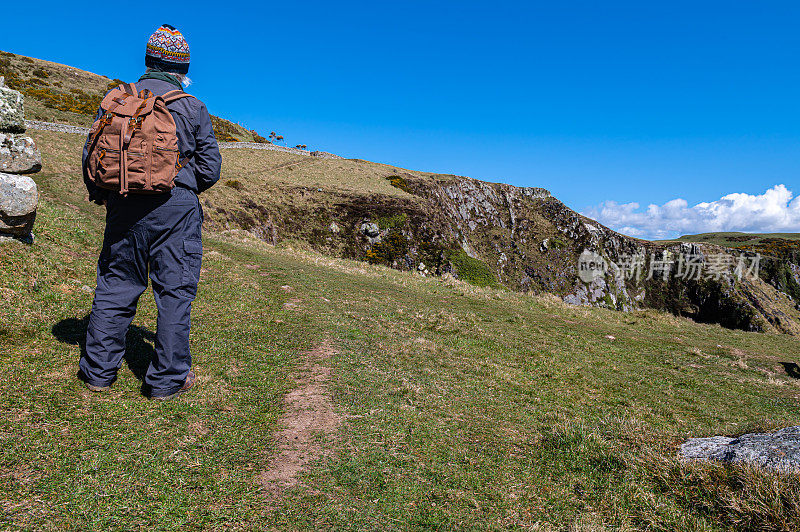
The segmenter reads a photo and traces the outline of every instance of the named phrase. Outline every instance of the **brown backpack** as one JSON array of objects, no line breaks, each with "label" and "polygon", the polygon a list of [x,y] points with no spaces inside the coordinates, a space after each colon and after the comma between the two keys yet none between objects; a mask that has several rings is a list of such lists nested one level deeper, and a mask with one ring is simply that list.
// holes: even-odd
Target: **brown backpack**
[{"label": "brown backpack", "polygon": [[121,85],[110,91],[101,102],[101,108],[106,111],[93,125],[90,132],[88,171],[97,187],[117,191],[124,196],[129,193],[144,194],[166,193],[174,187],[174,180],[179,170],[185,165],[189,158],[179,160],[179,153],[175,122],[167,107],[172,101],[191,96],[179,90],[173,90],[161,96],[156,96],[146,89],[138,93],[133,83]]}]

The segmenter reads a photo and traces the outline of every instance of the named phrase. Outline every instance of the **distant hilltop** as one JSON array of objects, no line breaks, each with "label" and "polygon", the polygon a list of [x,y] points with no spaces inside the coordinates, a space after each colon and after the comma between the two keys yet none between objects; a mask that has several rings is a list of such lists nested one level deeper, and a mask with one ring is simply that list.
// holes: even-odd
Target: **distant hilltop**
[{"label": "distant hilltop", "polygon": [[745,245],[765,244],[775,240],[800,241],[800,233],[754,233],[732,232],[713,232],[690,235],[684,235],[675,240],[677,241],[692,242],[706,242],[729,247],[738,247]]}]

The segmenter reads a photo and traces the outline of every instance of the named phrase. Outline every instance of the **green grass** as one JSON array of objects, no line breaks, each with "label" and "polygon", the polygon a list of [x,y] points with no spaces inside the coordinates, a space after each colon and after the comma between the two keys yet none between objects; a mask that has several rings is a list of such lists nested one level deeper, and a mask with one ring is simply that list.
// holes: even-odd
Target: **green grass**
[{"label": "green grass", "polygon": [[693,235],[686,235],[682,236],[677,239],[663,242],[674,242],[672,241],[709,243],[727,247],[739,247],[747,245],[752,245],[767,242],[771,239],[780,239],[794,241],[800,240],[800,233],[753,233],[731,232],[717,232],[713,233],[704,233]]},{"label": "green grass", "polygon": [[468,256],[462,249],[449,253],[448,258],[455,268],[458,278],[476,286],[483,287],[500,287],[496,275],[492,272],[486,264],[478,259]]},{"label": "green grass", "polygon": [[[798,360],[797,340],[789,336],[732,331],[650,311],[627,313],[567,306],[553,297],[538,297],[322,256],[287,246],[273,247],[235,232],[207,233],[199,296],[194,305],[192,347],[200,386],[176,402],[152,403],[141,397],[134,367],[124,364],[111,394],[88,393],[75,378],[82,325],[90,306],[96,256],[101,242],[102,209],[84,203],[79,173],[71,155],[79,144],[62,135],[36,134],[45,158],[45,172],[35,176],[42,193],[34,245],[0,244],[0,410],[0,528],[33,530],[186,529],[517,529],[788,530],[800,528],[800,478],[738,467],[682,464],[675,458],[679,444],[689,436],[734,434],[795,424],[800,384],[784,374],[780,362]],[[342,423],[334,441],[323,441],[329,452],[305,469],[300,484],[276,496],[257,481],[276,450],[275,433],[303,351],[328,339],[335,348],[328,391]],[[156,314],[149,292],[142,297],[129,350],[140,358],[151,353]]]},{"label": "green grass", "polygon": [[378,218],[377,223],[380,229],[386,230],[384,229],[402,228],[408,221],[408,215],[405,213],[399,213],[389,216],[385,216]]}]

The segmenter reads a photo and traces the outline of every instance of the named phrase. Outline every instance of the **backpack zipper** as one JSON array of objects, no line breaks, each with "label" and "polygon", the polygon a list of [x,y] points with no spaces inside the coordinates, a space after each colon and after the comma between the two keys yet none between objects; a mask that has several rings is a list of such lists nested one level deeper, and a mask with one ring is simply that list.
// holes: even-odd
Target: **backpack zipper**
[{"label": "backpack zipper", "polygon": [[[101,148],[100,151],[100,158],[102,158],[106,152],[120,154],[120,150],[115,149]],[[145,154],[146,153],[138,152],[127,151],[128,155],[136,157],[141,157],[145,155]]]}]

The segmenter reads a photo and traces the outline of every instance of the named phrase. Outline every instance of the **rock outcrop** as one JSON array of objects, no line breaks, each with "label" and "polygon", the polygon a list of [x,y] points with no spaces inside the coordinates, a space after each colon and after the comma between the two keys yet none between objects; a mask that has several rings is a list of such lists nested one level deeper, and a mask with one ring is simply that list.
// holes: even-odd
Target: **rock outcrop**
[{"label": "rock outcrop", "polygon": [[[770,275],[770,268],[749,272],[755,258],[745,250],[731,250],[710,244],[658,243],[627,237],[573,211],[544,189],[486,182],[459,176],[400,172],[383,176],[406,196],[330,191],[318,195],[302,187],[280,188],[281,203],[257,197],[243,201],[239,212],[230,212],[207,202],[214,224],[229,228],[232,223],[262,238],[274,235],[306,242],[323,253],[434,275],[449,273],[480,286],[502,286],[519,291],[556,294],[568,303],[627,311],[645,308],[664,310],[705,323],[717,323],[729,328],[800,335],[800,291],[794,269],[785,266]],[[747,267],[737,272],[740,262]]]},{"label": "rock outcrop", "polygon": [[682,459],[689,460],[717,461],[727,463],[745,463],[769,468],[788,473],[795,473],[800,472],[800,426],[793,426],[770,433],[758,433],[746,434],[736,438],[720,436],[704,438],[692,438],[682,445],[679,454]]},{"label": "rock outcrop", "polygon": [[25,239],[30,237],[35,218],[38,201],[38,194],[36,184],[29,176],[0,173],[0,236],[12,236]]},{"label": "rock outcrop", "polygon": [[23,95],[19,92],[11,89],[5,86],[4,79],[0,76],[0,131],[11,133],[24,133],[26,129],[24,114]]},{"label": "rock outcrop", "polygon": [[[662,244],[627,237],[573,211],[543,189],[483,182],[463,177],[444,178],[437,184],[408,177],[406,182],[408,189],[432,203],[425,226],[427,232],[437,234],[461,247],[466,253],[485,262],[503,285],[516,290],[555,293],[571,304],[603,307],[624,311],[645,308],[664,310],[705,323],[718,323],[726,327],[754,331],[767,331],[800,334],[799,300],[794,300],[759,275],[768,272],[751,268],[758,259],[746,252],[713,246],[684,243]],[[594,268],[591,272],[583,271],[586,266]]]},{"label": "rock outcrop", "polygon": [[32,138],[18,134],[0,133],[0,172],[20,174],[34,173],[41,170],[41,157]]},{"label": "rock outcrop", "polygon": [[0,237],[12,237],[25,241],[32,241],[32,229],[35,219],[38,202],[38,192],[35,182],[27,175],[18,175],[38,172],[41,168],[41,157],[32,138],[24,136],[25,128],[23,97],[20,93],[4,86],[3,79],[0,76]]}]

